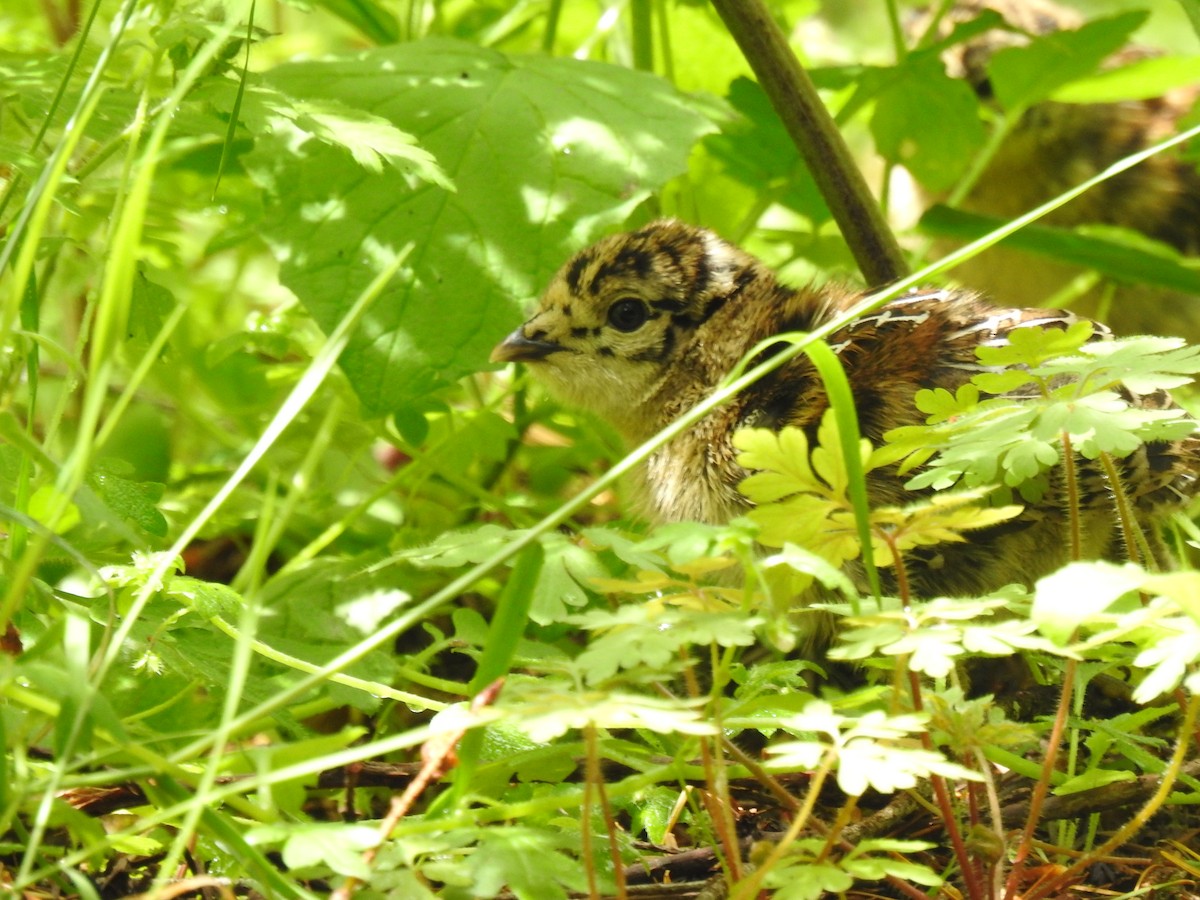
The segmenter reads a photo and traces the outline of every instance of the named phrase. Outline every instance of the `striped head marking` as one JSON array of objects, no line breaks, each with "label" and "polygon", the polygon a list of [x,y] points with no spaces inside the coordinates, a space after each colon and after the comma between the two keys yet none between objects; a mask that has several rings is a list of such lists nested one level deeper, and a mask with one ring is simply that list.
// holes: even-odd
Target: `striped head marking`
[{"label": "striped head marking", "polygon": [[719,309],[739,294],[758,268],[755,260],[711,232],[671,220],[658,220],[637,231],[608,237],[575,255],[554,277],[531,317],[492,351],[492,360],[527,362],[550,389],[571,403],[599,413],[619,426],[645,418],[638,406],[649,398],[692,343],[699,328]]}]

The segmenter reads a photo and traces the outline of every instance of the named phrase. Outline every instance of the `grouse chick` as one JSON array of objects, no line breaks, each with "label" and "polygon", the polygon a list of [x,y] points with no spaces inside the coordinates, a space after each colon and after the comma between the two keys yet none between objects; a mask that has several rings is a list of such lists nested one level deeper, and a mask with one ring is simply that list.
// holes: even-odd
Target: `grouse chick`
[{"label": "grouse chick", "polygon": [[[553,393],[612,422],[632,444],[641,443],[709,395],[748,351],[775,334],[815,329],[853,306],[861,297],[846,288],[794,289],[781,284],[763,263],[709,231],[662,219],[636,231],[608,237],[577,254],[555,275],[532,316],[493,350],[492,361],[526,363]],[[970,291],[927,290],[907,294],[829,336],[851,382],[863,435],[878,446],[889,429],[924,421],[913,400],[918,389],[941,387],[952,391],[982,369],[974,353],[977,346],[1001,344],[1013,329],[1035,325],[1064,326],[1077,319],[1059,310],[997,309]],[[787,362],[655,452],[643,465],[640,489],[647,514],[660,521],[696,520],[719,524],[746,510],[750,503],[736,488],[748,473],[737,463],[733,437],[738,428],[800,426],[812,441],[828,402],[818,372],[804,355]],[[970,543],[948,545],[907,565],[910,582],[919,594],[976,594],[1016,581],[1030,582],[1067,561],[1066,517],[1053,485],[1043,501],[1013,521],[973,534]],[[1164,490],[1173,497],[1192,486],[1181,456],[1193,463],[1195,447],[1154,443],[1124,463],[1147,512],[1157,512]],[[1118,556],[1121,543],[1109,497],[1085,508],[1085,553],[1090,557]],[[870,473],[868,491],[875,506],[915,500],[892,468]],[[781,343],[762,352],[757,362],[786,345]]]}]

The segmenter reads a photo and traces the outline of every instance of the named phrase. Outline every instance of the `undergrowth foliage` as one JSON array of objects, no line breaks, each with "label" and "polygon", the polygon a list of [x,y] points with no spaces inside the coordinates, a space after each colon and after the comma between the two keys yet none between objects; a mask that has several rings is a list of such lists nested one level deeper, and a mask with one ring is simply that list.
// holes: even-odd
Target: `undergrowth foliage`
[{"label": "undergrowth foliage", "polygon": [[[625,896],[634,880],[723,881],[729,897],[809,898],[861,889],[930,897],[940,884],[967,897],[1049,896],[1135,841],[1162,841],[1165,881],[1195,872],[1197,695],[1200,691],[1200,576],[1189,563],[1200,532],[1181,514],[1166,537],[1180,567],[1156,572],[1148,552],[1129,562],[1078,559],[1038,582],[971,598],[917,597],[903,587],[906,558],[1011,520],[1061,466],[1096,460],[1112,471],[1144,445],[1194,432],[1185,412],[1132,406],[1129,398],[1169,389],[1187,406],[1200,352],[1171,337],[1089,341],[1091,325],[1015,331],[1011,344],[979,351],[984,371],[955,393],[923,391],[913,400],[928,422],[855,447],[843,396],[817,432],[745,430],[737,438],[751,511],[728,525],[649,526],[626,512],[624,475],[635,463],[604,425],[556,406],[517,372],[497,372],[485,359],[563,258],[602,233],[664,214],[699,220],[737,239],[796,281],[851,276],[850,253],[828,226],[831,215],[717,16],[705,5],[410,2],[262,6],[124,2],[87,11],[49,3],[0,12],[0,740],[0,889],[30,895],[102,897],[215,889],[234,896],[415,898]],[[1046,97],[1078,102],[1136,97],[1194,81],[1194,60],[1173,46],[1156,67],[1099,76],[1098,65],[1147,19],[1121,12],[997,56],[989,102],[944,72],[937,53],[995,21],[991,13],[936,43],[903,53],[875,4],[846,21],[815,18],[815,3],[777,2],[771,10],[805,42],[818,22],[831,30],[813,75],[855,146],[954,198],[981,169],[997,135]],[[1043,230],[1025,242],[1125,282],[1200,294],[1195,265],[1135,234]],[[897,465],[909,479],[914,502],[862,511],[853,500],[863,473]],[[943,207],[911,238],[986,228]],[[1095,791],[1127,786],[1125,805],[1105,815]],[[1013,778],[1032,789],[1024,807],[1007,793]],[[872,564],[896,596],[870,589]]]}]

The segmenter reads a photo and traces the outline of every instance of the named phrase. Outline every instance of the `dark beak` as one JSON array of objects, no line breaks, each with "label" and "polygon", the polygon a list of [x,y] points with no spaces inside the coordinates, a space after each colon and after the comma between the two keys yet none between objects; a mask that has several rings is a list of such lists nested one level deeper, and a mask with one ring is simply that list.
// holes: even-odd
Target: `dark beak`
[{"label": "dark beak", "polygon": [[552,342],[532,339],[525,337],[524,326],[518,328],[493,349],[490,358],[490,362],[526,362],[540,360],[553,353],[563,349],[561,345]]}]

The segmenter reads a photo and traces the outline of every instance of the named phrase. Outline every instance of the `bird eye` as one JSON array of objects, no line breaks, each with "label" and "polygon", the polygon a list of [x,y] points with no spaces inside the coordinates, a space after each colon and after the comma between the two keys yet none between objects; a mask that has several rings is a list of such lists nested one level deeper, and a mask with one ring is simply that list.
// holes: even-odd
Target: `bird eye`
[{"label": "bird eye", "polygon": [[642,301],[634,299],[626,299],[616,302],[608,311],[608,323],[621,332],[632,332],[638,329],[646,322],[648,315],[647,307]]}]

